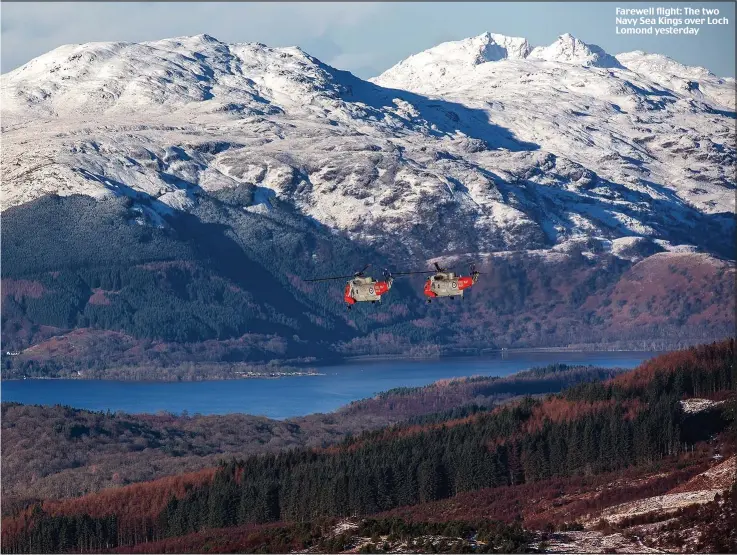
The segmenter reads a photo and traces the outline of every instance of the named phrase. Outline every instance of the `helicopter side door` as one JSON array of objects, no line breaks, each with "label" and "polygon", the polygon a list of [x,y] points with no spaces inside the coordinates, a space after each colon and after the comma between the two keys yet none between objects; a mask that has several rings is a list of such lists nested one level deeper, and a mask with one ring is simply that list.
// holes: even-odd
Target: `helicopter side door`
[{"label": "helicopter side door", "polygon": [[441,296],[453,296],[461,293],[458,287],[458,279],[448,279],[441,283],[442,291]]}]

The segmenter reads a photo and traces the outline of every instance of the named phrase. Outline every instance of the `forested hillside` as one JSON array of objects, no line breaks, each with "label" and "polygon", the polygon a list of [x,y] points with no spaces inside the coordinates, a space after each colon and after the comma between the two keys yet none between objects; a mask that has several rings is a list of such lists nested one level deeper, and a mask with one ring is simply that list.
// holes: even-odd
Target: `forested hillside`
[{"label": "forested hillside", "polygon": [[[354,402],[333,413],[312,415],[283,421],[242,414],[215,416],[162,414],[140,415],[94,412],[62,406],[31,406],[9,403],[2,403],[2,444],[3,458],[2,505],[4,513],[39,499],[68,497],[212,466],[223,456],[242,456],[299,447],[324,447],[340,441],[346,436],[410,419],[448,419],[484,410],[520,396],[556,392],[574,383],[610,378],[623,370],[554,365],[521,372],[507,377],[480,377],[439,382],[420,388],[402,388],[385,392],[375,397]],[[30,443],[27,438],[45,438]]]},{"label": "forested hillside", "polygon": [[[332,359],[356,355],[408,355],[431,356],[473,353],[502,347],[615,346],[647,350],[684,346],[724,336],[733,329],[734,269],[728,262],[703,254],[661,253],[655,245],[635,246],[626,258],[604,251],[602,241],[587,238],[552,253],[518,251],[455,259],[458,272],[465,272],[472,261],[483,274],[463,303],[424,303],[421,276],[399,278],[380,304],[345,311],[341,282],[309,283],[304,280],[325,275],[348,275],[370,262],[375,276],[385,267],[395,271],[423,269],[427,262],[390,257],[330,229],[304,221],[287,208],[267,215],[242,210],[231,191],[201,199],[194,214],[173,213],[162,217],[158,226],[137,224],[142,213],[130,199],[114,198],[99,202],[84,196],[46,197],[3,211],[2,297],[3,367],[5,378],[83,376],[97,379],[140,376],[193,379],[190,364],[197,362],[203,376],[222,377],[234,363],[255,365],[309,358]],[[239,201],[248,202],[247,187]]]},{"label": "forested hillside", "polygon": [[[460,417],[402,424],[358,435],[328,449],[303,449],[222,462],[211,479],[164,498],[153,481],[151,498],[144,488],[115,490],[74,500],[39,504],[3,521],[4,551],[98,550],[173,537],[189,537],[188,550],[202,549],[196,538],[204,538],[202,530],[281,522],[293,523],[316,522],[320,519],[370,515],[403,507],[416,506],[484,490],[513,491],[531,484],[546,485],[557,479],[564,485],[583,478],[634,475],[647,477],[659,468],[672,475],[669,481],[646,480],[652,492],[663,492],[705,469],[716,437],[725,456],[733,454],[736,446],[725,431],[735,417],[735,390],[734,339],[657,358],[632,371],[603,382],[584,382],[544,399],[528,398],[488,410],[473,410]],[[709,428],[694,424],[693,417],[699,417],[684,400],[695,397],[710,399]],[[495,550],[530,549],[531,536],[517,535],[518,541]],[[482,552],[493,542],[468,547]],[[503,527],[494,532],[506,537],[512,532]],[[636,489],[623,496],[628,499],[637,497]],[[149,507],[147,511],[131,510],[135,507]],[[623,499],[610,498],[612,506]],[[684,469],[680,479],[675,470]]]}]

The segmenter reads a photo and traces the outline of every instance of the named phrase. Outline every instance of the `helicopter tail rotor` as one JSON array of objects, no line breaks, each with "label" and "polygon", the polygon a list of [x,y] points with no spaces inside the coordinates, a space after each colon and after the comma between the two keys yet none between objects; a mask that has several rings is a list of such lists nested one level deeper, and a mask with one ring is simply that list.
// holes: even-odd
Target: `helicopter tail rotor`
[{"label": "helicopter tail rotor", "polygon": [[478,277],[481,273],[477,271],[475,263],[470,265],[470,270],[471,276],[474,282],[475,283],[478,279]]}]

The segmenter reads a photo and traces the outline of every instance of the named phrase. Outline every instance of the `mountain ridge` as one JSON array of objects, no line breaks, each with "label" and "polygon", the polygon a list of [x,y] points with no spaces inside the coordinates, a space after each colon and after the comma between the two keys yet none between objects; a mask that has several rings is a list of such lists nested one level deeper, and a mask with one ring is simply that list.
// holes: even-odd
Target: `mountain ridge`
[{"label": "mountain ridge", "polygon": [[[23,348],[28,337],[49,338],[38,326],[54,326],[62,333],[92,325],[150,338],[156,320],[140,322],[150,294],[139,284],[151,279],[163,319],[187,319],[197,341],[240,337],[255,325],[234,314],[229,323],[220,318],[223,284],[248,289],[250,260],[267,260],[262,280],[278,288],[271,296],[253,296],[249,310],[311,333],[346,327],[345,353],[377,348],[388,337],[420,342],[472,341],[513,346],[532,333],[544,347],[588,323],[612,316],[606,303],[626,269],[660,251],[673,255],[670,264],[650,264],[675,291],[679,273],[697,272],[712,296],[686,306],[684,298],[641,299],[616,326],[621,334],[640,317],[655,331],[665,306],[669,313],[657,334],[702,334],[688,316],[709,313],[729,276],[729,261],[733,261],[735,165],[734,110],[713,99],[732,83],[693,69],[688,88],[678,88],[683,70],[656,57],[660,68],[656,81],[624,68],[591,66],[605,54],[566,35],[553,50],[567,60],[534,59],[526,40],[487,33],[465,42],[463,63],[448,64],[445,75],[428,80],[422,65],[401,64],[370,82],[331,67],[296,48],[273,48],[257,43],[229,45],[205,35],[141,43],[101,43],[61,47],[1,77],[3,114],[3,225],[15,252],[3,252],[3,277],[38,282],[56,298],[53,316],[39,309],[44,302],[19,294],[12,313],[3,309],[4,332]],[[304,283],[307,278],[346,274],[372,261],[376,267],[420,269],[433,261],[478,262],[495,286],[478,285],[463,307],[442,309],[447,317],[417,303],[413,285],[398,280],[382,313],[346,317],[337,292]],[[152,275],[139,268],[128,273],[126,258],[161,240],[172,246],[150,257],[199,268]],[[489,334],[463,333],[475,318],[488,318]],[[125,250],[105,253],[105,238],[124,237]],[[38,222],[67,230],[62,237],[44,236]],[[550,295],[563,295],[566,308],[552,309]],[[558,315],[558,322],[545,321],[541,305]],[[367,347],[351,340],[372,330]],[[431,314],[447,331],[427,327]],[[718,265],[703,264],[701,256],[723,259]],[[604,336],[586,336],[585,342],[603,342]],[[111,305],[98,305],[98,289]],[[714,329],[723,330],[721,308]],[[568,272],[568,285],[555,272]]]},{"label": "mountain ridge", "polygon": [[[583,220],[537,213],[543,199],[506,184],[541,171],[574,185],[575,196],[551,199],[553,205],[569,206],[583,193],[619,212],[615,199],[627,194],[629,203],[667,197],[671,185],[659,192],[660,181],[695,185],[677,188],[675,200],[688,212],[692,205],[707,213],[728,212],[733,204],[729,174],[704,162],[675,177],[664,162],[685,152],[733,167],[734,151],[718,139],[729,127],[707,136],[687,133],[656,153],[646,132],[632,129],[621,139],[619,126],[588,131],[585,118],[617,118],[626,126],[634,125],[621,109],[601,104],[597,113],[577,112],[572,104],[559,123],[539,111],[532,114],[540,131],[514,124],[527,120],[510,101],[485,101],[485,107],[475,105],[477,93],[458,102],[416,96],[402,79],[390,82],[394,89],[384,89],[332,68],[295,48],[272,49],[256,43],[226,45],[206,35],[143,43],[108,43],[63,47],[3,76],[4,121],[21,118],[25,123],[3,129],[10,147],[6,156],[4,206],[14,206],[51,191],[99,195],[129,194],[127,187],[154,197],[175,209],[189,210],[196,189],[213,190],[252,180],[326,225],[371,236],[357,217],[376,222],[381,233],[407,231],[392,221],[418,209],[416,196],[428,187],[429,201],[453,208],[493,235],[508,226],[511,217],[537,247],[571,234],[653,234],[639,207],[612,219],[575,205]],[[666,95],[653,104],[651,93],[636,85],[597,75],[615,95],[635,101],[635,112],[669,111],[657,102],[684,103]],[[161,155],[148,148],[145,143],[179,144],[187,135],[194,142],[220,142],[222,153],[209,161],[206,153],[171,146]],[[315,164],[330,167],[347,161],[332,153],[347,148],[353,158],[364,157],[357,168],[335,183],[335,169],[317,170]],[[17,138],[30,135],[44,120],[36,163],[23,162],[32,156]],[[104,115],[105,122],[89,128],[77,112]],[[316,138],[320,160],[297,160],[310,152],[305,143]],[[260,151],[260,163],[243,156],[244,149]],[[230,152],[236,152],[245,170],[232,168]],[[534,184],[546,196],[560,184]],[[370,203],[386,214],[379,217],[361,206]],[[49,134],[57,117],[67,130]],[[80,138],[101,133],[108,144]],[[493,153],[512,150],[511,164]],[[707,110],[693,124],[703,125],[712,114]],[[373,81],[386,84],[390,70]],[[282,145],[303,155],[284,155]],[[399,199],[405,201],[400,211],[390,210]],[[244,126],[255,134],[245,143]],[[527,90],[524,84],[516,86],[516,95]],[[329,207],[340,199],[343,210]],[[138,125],[129,117],[140,112]],[[37,182],[29,187],[29,173]],[[433,149],[430,159],[421,152]],[[335,138],[348,141],[334,146]],[[81,89],[76,80],[86,77]]]}]

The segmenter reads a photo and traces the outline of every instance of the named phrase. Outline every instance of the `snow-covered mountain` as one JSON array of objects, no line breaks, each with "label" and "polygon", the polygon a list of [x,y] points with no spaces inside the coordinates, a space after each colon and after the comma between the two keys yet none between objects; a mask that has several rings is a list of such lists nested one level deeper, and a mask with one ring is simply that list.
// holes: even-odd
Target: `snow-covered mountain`
[{"label": "snow-covered mountain", "polygon": [[595,45],[589,45],[567,33],[558,38],[554,43],[546,47],[535,47],[526,58],[532,60],[536,60],[556,62],[569,63],[587,67],[621,67],[617,59],[607,53],[602,49]]},{"label": "snow-covered mountain", "polygon": [[328,66],[297,48],[271,48],[261,44],[226,44],[206,35],[140,43],[94,43],[60,47],[2,76],[2,154],[3,210],[48,194],[133,197],[145,224],[167,225],[160,215],[194,209],[202,195],[244,186],[252,192],[242,209],[265,214],[290,207],[315,222],[373,246],[425,258],[453,254],[553,248],[572,240],[595,237],[612,250],[637,238],[667,248],[721,252],[729,249],[735,204],[735,79],[721,79],[700,68],[689,68],[661,56],[636,52],[614,56],[565,34],[550,46],[532,48],[525,39],[488,34],[444,44],[410,57],[369,82]]}]

